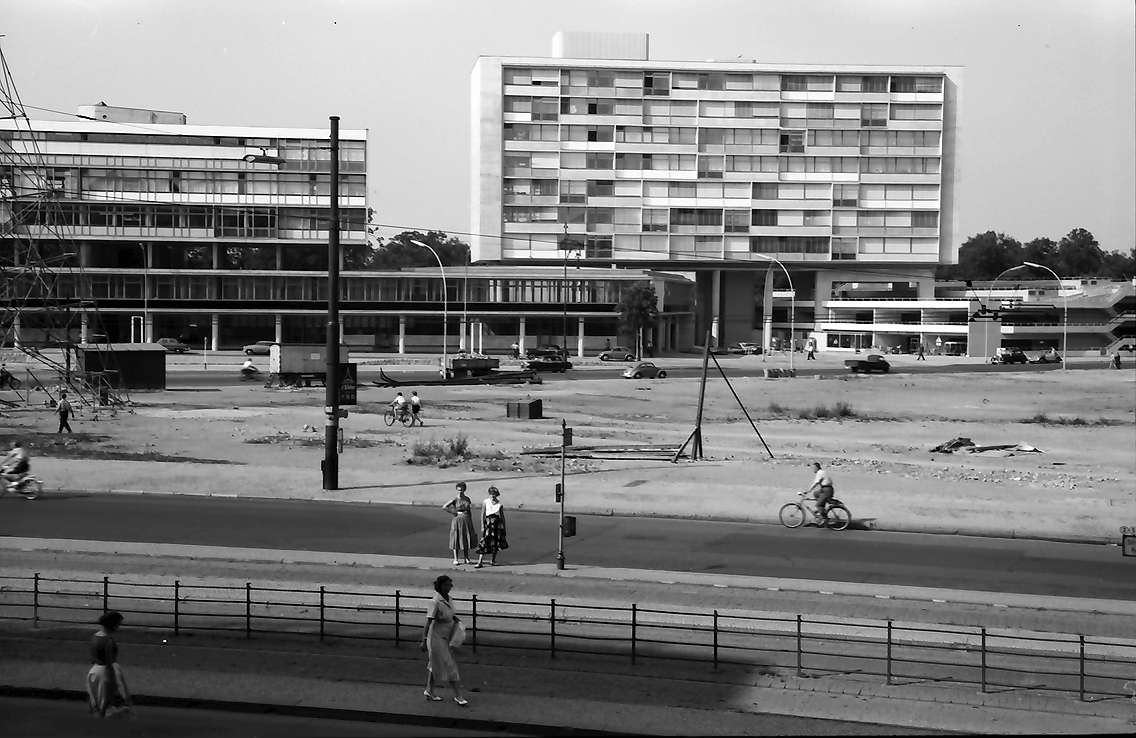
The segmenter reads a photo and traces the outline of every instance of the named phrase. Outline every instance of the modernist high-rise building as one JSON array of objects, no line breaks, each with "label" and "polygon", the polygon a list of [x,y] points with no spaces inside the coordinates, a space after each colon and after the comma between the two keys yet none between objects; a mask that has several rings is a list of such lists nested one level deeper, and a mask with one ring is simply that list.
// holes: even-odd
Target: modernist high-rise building
[{"label": "modernist high-rise building", "polygon": [[[557,34],[551,58],[480,57],[472,71],[472,243],[474,259],[505,264],[555,264],[567,250],[591,265],[636,266],[698,273],[698,336],[709,330],[719,342],[752,340],[761,333],[762,275],[775,259],[789,270],[797,303],[797,338],[814,333],[828,343],[822,323],[828,300],[857,295],[933,299],[935,266],[955,259],[958,238],[955,202],[957,120],[961,71],[958,67],[775,64],[750,61],[649,61],[644,34]],[[787,299],[778,299],[775,328],[785,337]]]}]

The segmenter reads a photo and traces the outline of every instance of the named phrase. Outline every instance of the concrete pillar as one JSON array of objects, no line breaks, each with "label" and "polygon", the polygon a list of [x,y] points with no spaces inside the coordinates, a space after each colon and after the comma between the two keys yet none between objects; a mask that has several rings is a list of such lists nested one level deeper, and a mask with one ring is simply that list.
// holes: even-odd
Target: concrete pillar
[{"label": "concrete pillar", "polygon": [[460,327],[459,334],[459,351],[466,351],[467,343],[466,344],[468,327],[466,318],[461,318],[459,322]]},{"label": "concrete pillar", "polygon": [[93,267],[91,253],[92,244],[89,242],[84,242],[80,244],[79,256],[80,258],[80,265],[83,267]]},{"label": "concrete pillar", "polygon": [[275,331],[274,340],[278,343],[283,343],[283,316],[277,312],[274,317],[274,323]]},{"label": "concrete pillar", "polygon": [[278,272],[283,269],[283,244],[277,244],[275,251],[275,268]]},{"label": "concrete pillar", "polygon": [[407,320],[405,315],[400,315],[399,318],[398,352],[401,355],[406,353],[405,348],[405,341]]},{"label": "concrete pillar", "polygon": [[143,330],[143,342],[150,343],[154,341],[153,332],[153,314],[148,312],[144,317]]},{"label": "concrete pillar", "polygon": [[215,313],[211,315],[210,324],[210,350],[215,351],[219,350],[220,337],[219,334],[220,315]]},{"label": "concrete pillar", "polygon": [[12,326],[14,347],[18,349],[22,347],[22,325],[21,316],[17,313],[13,319]]},{"label": "concrete pillar", "polygon": [[577,319],[578,324],[577,345],[577,357],[582,359],[585,355],[584,340],[585,342],[585,320],[582,316]]},{"label": "concrete pillar", "polygon": [[214,245],[212,251],[212,269],[217,270],[222,268],[222,248],[220,243]]},{"label": "concrete pillar", "polygon": [[712,318],[711,323],[711,337],[712,345],[716,347],[719,343],[720,329],[721,292],[722,274],[722,270],[713,270],[712,275],[711,314]]},{"label": "concrete pillar", "polygon": [[482,321],[478,321],[477,325],[478,347],[478,352],[483,354],[485,353],[484,346],[484,325]]},{"label": "concrete pillar", "polygon": [[89,317],[87,313],[83,312],[80,317],[80,343],[88,343],[89,325]]},{"label": "concrete pillar", "polygon": [[526,329],[526,320],[524,316],[520,316],[519,319],[518,341],[519,351],[522,356],[525,352],[525,343],[526,337],[525,333]]}]

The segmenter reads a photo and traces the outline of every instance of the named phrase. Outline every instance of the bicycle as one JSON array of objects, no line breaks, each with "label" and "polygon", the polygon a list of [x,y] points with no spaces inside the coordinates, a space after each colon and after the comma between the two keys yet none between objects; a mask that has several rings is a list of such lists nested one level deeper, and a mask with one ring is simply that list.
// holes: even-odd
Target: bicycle
[{"label": "bicycle", "polygon": [[0,497],[8,493],[17,494],[29,500],[35,499],[43,494],[44,481],[29,473],[27,473],[15,482],[10,482],[4,479],[0,485]]},{"label": "bicycle", "polygon": [[[810,515],[816,525],[820,526],[825,523],[807,490],[799,493],[800,501],[787,503],[780,508],[779,515],[780,522],[786,527],[792,529],[801,527]],[[831,498],[828,507],[827,527],[833,530],[842,531],[849,527],[851,520],[851,513],[844,504],[835,498]]]},{"label": "bicycle", "polygon": [[409,427],[413,421],[409,410],[404,408],[397,411],[392,407],[388,407],[384,416],[384,421],[387,426],[393,426],[396,421],[401,422],[405,427]]}]

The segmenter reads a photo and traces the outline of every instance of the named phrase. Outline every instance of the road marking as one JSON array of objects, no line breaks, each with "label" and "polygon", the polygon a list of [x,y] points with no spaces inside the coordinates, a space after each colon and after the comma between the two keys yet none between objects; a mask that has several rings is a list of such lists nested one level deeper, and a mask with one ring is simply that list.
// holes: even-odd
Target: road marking
[{"label": "road marking", "polygon": [[1008,605],[997,603],[993,603],[993,607],[1008,608]]},{"label": "road marking", "polygon": [[729,585],[717,583],[716,583],[712,586],[719,588],[728,588]]},{"label": "road marking", "polygon": [[892,597],[889,595],[881,594],[877,594],[873,596],[876,598],[883,599],[889,599]]},{"label": "road marking", "polygon": [[826,595],[831,595],[834,593],[830,591],[825,591],[821,590],[820,592],[819,590],[819,594]]},{"label": "road marking", "polygon": [[942,599],[932,598],[932,602],[938,603],[942,604],[947,602],[946,600]]},{"label": "road marking", "polygon": [[769,591],[780,591],[780,587],[767,587],[765,588]]}]

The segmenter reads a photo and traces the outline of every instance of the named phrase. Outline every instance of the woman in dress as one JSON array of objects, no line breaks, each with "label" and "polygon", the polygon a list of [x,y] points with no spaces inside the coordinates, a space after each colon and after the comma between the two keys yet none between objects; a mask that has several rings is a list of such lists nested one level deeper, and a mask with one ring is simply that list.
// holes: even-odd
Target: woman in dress
[{"label": "woman in dress", "polygon": [[90,645],[90,659],[92,664],[87,676],[87,687],[90,712],[100,717],[129,711],[131,704],[130,695],[121,668],[117,662],[118,647],[113,635],[118,629],[123,621],[123,616],[115,611],[107,611],[98,620],[100,627],[93,636]]},{"label": "woman in dress", "polygon": [[427,610],[425,626],[419,648],[428,654],[427,675],[424,696],[429,701],[443,701],[442,697],[434,694],[435,683],[448,681],[454,693],[454,702],[461,706],[465,706],[469,703],[463,696],[459,673],[454,658],[451,643],[454,628],[458,620],[449,596],[453,583],[450,577],[444,575],[437,577],[434,583],[435,593]]},{"label": "woman in dress", "polygon": [[442,506],[453,516],[450,528],[449,541],[449,546],[453,553],[453,565],[459,565],[458,551],[461,551],[465,565],[471,563],[469,557],[469,551],[476,548],[478,540],[475,528],[472,519],[472,501],[466,494],[466,483],[460,482],[456,485],[458,496]]},{"label": "woman in dress", "polygon": [[490,565],[495,566],[498,552],[508,548],[506,535],[505,512],[499,498],[500,494],[496,487],[492,486],[488,489],[489,497],[483,502],[482,515],[482,542],[477,548],[479,558],[475,568],[483,568],[484,554],[489,554],[491,558]]}]

